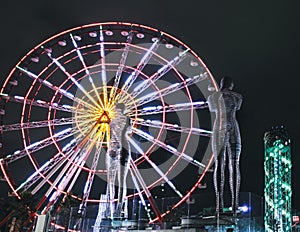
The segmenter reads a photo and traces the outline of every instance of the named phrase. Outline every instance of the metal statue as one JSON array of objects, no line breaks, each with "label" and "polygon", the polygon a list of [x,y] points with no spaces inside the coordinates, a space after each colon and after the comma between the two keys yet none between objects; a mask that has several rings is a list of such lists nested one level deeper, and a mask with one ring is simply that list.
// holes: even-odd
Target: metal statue
[{"label": "metal statue", "polygon": [[236,214],[239,204],[239,198],[240,184],[241,180],[239,163],[241,150],[241,138],[238,123],[236,119],[236,111],[240,109],[242,102],[242,95],[233,91],[234,84],[230,77],[223,77],[220,82],[220,90],[209,96],[208,99],[209,110],[215,113],[215,119],[213,127],[212,144],[212,148],[215,162],[213,179],[216,196],[216,212],[223,212],[224,204],[224,186],[225,178],[226,156],[228,156],[229,181],[231,196],[231,203],[232,211]]},{"label": "metal statue", "polygon": [[[113,218],[118,218],[122,217],[122,213],[127,190],[126,183],[126,179],[128,172],[130,156],[130,152],[128,142],[126,138],[130,131],[130,127],[129,118],[125,114],[125,104],[121,103],[117,103],[115,107],[115,116],[110,122],[110,138],[106,158],[107,180],[107,191],[106,189],[107,198],[109,201],[108,207],[106,211],[106,216]],[[117,178],[117,186],[118,188],[117,203],[115,208],[113,202],[115,198],[115,186],[116,176]]]}]

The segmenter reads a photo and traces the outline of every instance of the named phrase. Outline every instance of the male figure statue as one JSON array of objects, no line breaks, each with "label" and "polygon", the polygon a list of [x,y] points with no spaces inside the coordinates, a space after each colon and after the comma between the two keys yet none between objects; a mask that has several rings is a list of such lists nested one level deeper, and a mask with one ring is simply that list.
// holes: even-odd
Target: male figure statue
[{"label": "male figure statue", "polygon": [[236,118],[236,111],[240,109],[242,102],[242,96],[238,93],[233,91],[234,84],[230,77],[223,77],[220,82],[220,90],[209,96],[208,99],[209,110],[215,113],[215,119],[213,127],[212,144],[212,149],[215,163],[213,180],[216,196],[216,212],[222,212],[224,207],[224,201],[223,197],[224,189],[225,176],[226,156],[228,156],[229,182],[231,194],[231,204],[233,213],[237,212],[239,204],[239,199],[240,183],[241,179],[240,175],[239,162],[241,150],[241,140],[239,128]]},{"label": "male figure statue", "polygon": [[[130,133],[129,126],[129,118],[124,114],[125,108],[125,104],[121,103],[117,103],[115,107],[115,116],[110,122],[110,140],[108,145],[108,149],[106,157],[107,181],[107,197],[110,203],[109,203],[106,216],[117,218],[120,218],[122,212],[127,190],[126,183],[126,179],[128,171],[129,165],[130,156],[130,152],[128,144],[128,140],[126,139],[127,133]],[[118,198],[116,208],[114,208],[113,202],[115,195],[115,181],[117,175],[118,193]],[[125,146],[127,149],[126,151]]]}]

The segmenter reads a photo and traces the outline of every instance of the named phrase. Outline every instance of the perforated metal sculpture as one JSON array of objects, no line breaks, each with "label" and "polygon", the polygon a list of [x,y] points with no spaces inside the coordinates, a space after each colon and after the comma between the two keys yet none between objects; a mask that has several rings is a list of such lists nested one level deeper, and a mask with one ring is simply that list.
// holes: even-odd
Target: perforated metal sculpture
[{"label": "perforated metal sculpture", "polygon": [[239,163],[241,150],[241,138],[238,123],[236,119],[236,111],[240,109],[242,102],[242,97],[240,94],[233,91],[234,84],[230,77],[225,77],[221,79],[219,91],[209,96],[208,101],[210,111],[215,113],[215,119],[213,129],[212,144],[212,148],[214,155],[215,163],[213,180],[216,196],[216,212],[222,212],[224,207],[224,188],[225,176],[226,158],[228,155],[229,182],[231,194],[231,204],[233,213],[237,212],[239,204],[239,198],[240,184],[241,180]]},{"label": "perforated metal sculpture", "polygon": [[[125,104],[120,103],[115,106],[115,116],[110,122],[110,140],[108,145],[108,149],[106,157],[107,177],[107,198],[109,201],[107,212],[107,216],[116,217],[120,217],[123,209],[126,195],[126,179],[128,171],[129,165],[130,153],[128,144],[128,140],[126,138],[126,133],[130,133],[129,118],[124,114],[125,108]],[[117,176],[118,198],[116,208],[114,207],[113,203],[115,196],[115,183]]]}]

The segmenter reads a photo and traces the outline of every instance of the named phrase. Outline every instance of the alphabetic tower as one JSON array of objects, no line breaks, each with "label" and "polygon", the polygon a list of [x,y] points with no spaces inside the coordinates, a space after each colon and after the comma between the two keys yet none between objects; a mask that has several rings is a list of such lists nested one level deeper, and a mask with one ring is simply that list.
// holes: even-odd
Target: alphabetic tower
[{"label": "alphabetic tower", "polygon": [[292,220],[291,199],[292,195],[291,180],[291,169],[292,165],[291,160],[291,155],[290,140],[286,130],[283,126],[271,128],[271,130],[265,133],[264,140],[265,157],[264,158],[265,184],[264,190],[265,204],[265,208],[264,223],[266,232],[292,232]]}]

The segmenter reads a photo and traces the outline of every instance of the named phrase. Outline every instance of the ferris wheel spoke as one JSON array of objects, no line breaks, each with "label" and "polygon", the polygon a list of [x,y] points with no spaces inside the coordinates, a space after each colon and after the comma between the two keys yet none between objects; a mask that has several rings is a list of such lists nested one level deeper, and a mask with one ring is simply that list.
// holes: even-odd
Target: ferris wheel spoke
[{"label": "ferris wheel spoke", "polygon": [[42,149],[51,145],[55,142],[53,141],[60,141],[65,139],[73,135],[74,135],[75,132],[78,132],[76,130],[71,128],[67,128],[67,129],[61,131],[55,134],[54,135],[31,144],[27,146],[22,150],[17,150],[13,152],[13,153],[6,156],[5,158],[1,159],[0,159],[3,163],[4,162],[10,163],[15,161],[26,156],[29,152],[31,154]]},{"label": "ferris wheel spoke", "polygon": [[[1,95],[0,93],[0,98],[13,102],[30,105],[37,106],[37,107],[50,108],[52,109],[61,111],[74,113],[76,110],[77,109],[72,106],[68,105],[60,105],[56,103],[52,103],[41,100],[28,99],[22,96],[10,96],[7,94],[2,93]],[[79,110],[78,113],[84,113]]]},{"label": "ferris wheel spoke", "polygon": [[136,134],[149,141],[158,146],[171,153],[188,162],[189,163],[194,165],[199,168],[204,169],[207,167],[202,163],[194,159],[188,155],[178,151],[178,150],[170,145],[165,144],[165,143],[142,131],[136,128],[133,128],[132,131]]},{"label": "ferris wheel spoke", "polygon": [[[72,150],[65,155],[64,155],[62,159],[58,159],[54,161],[56,162],[51,163],[44,168],[46,169],[42,172],[44,173],[38,173],[43,178],[38,184],[31,192],[32,194],[36,194],[45,184],[47,181],[51,186],[53,190],[53,188],[57,189],[57,188],[56,184],[52,183],[49,182],[51,177],[65,164],[64,168],[66,168],[65,172],[71,164],[75,159],[78,154],[74,151],[76,150]],[[40,177],[37,177],[36,180],[40,179]],[[62,170],[61,174],[63,172]]]},{"label": "ferris wheel spoke", "polygon": [[[45,209],[47,211],[49,207],[53,205],[57,200],[63,191],[64,192],[67,186],[73,178],[73,180],[77,180],[79,173],[81,172],[84,165],[87,159],[93,148],[95,143],[94,141],[90,141],[88,140],[83,146],[83,148],[78,150],[78,152],[75,152],[76,156],[74,160],[68,160],[67,164],[63,167],[63,169],[56,178],[53,183],[48,190],[45,195],[46,198],[48,198],[51,192],[57,187],[56,191],[54,191],[49,199],[49,203]],[[74,183],[74,181],[72,181],[69,187],[73,187]]]},{"label": "ferris wheel spoke", "polygon": [[207,102],[203,101],[198,101],[200,102],[196,102],[178,103],[179,104],[160,106],[162,105],[155,106],[145,107],[136,111],[133,111],[133,113],[129,115],[132,116],[136,114],[140,116],[145,115],[152,115],[165,113],[169,112],[188,111],[199,109],[204,109],[208,107]]},{"label": "ferris wheel spoke", "polygon": [[48,201],[48,205],[47,206],[43,211],[45,211],[46,212],[57,200],[61,194],[65,189],[68,183],[73,176],[78,167],[79,166],[76,166],[81,164],[82,160],[81,161],[79,157],[76,157],[74,161],[77,165],[74,165],[72,167],[72,162],[68,162],[63,168],[63,169],[59,174],[58,176],[54,181],[46,193],[45,196],[47,198],[50,196],[51,192],[55,189]]},{"label": "ferris wheel spoke", "polygon": [[73,45],[76,50],[78,56],[84,68],[85,72],[88,77],[88,79],[90,83],[92,86],[94,93],[95,93],[98,100],[98,101],[103,108],[103,103],[100,97],[94,82],[90,74],[89,70],[86,65],[85,61],[79,47],[78,47],[77,43],[74,38],[72,34],[70,34],[70,35]]},{"label": "ferris wheel spoke", "polygon": [[126,80],[126,81],[122,87],[121,90],[125,91],[119,95],[121,99],[124,97],[123,93],[128,91],[128,90],[132,85],[135,81],[139,74],[144,68],[146,66],[153,55],[154,53],[157,49],[159,45],[159,39],[157,39],[151,46],[144,55],[135,69]]},{"label": "ferris wheel spoke", "polygon": [[56,86],[47,80],[42,80],[44,79],[39,78],[39,76],[19,66],[16,66],[17,70],[18,69],[27,76],[34,80],[36,80],[43,85],[53,90],[54,91],[59,93],[69,99],[76,102],[81,104],[87,107],[94,108],[94,107],[85,102],[80,99],[76,98],[72,93],[68,92],[65,90]]},{"label": "ferris wheel spoke", "polygon": [[212,133],[212,131],[207,130],[199,128],[189,127],[191,128],[187,127],[180,126],[176,124],[167,123],[155,120],[150,120],[138,119],[134,122],[138,125],[149,126],[147,127],[162,128],[167,130],[176,131],[182,133],[191,133],[195,135],[198,135],[207,137],[211,137]]},{"label": "ferris wheel spoke", "polygon": [[57,153],[51,158],[46,162],[37,170],[31,175],[18,187],[17,191],[21,191],[19,190],[25,191],[29,189],[29,188],[40,180],[40,178],[45,177],[50,170],[54,173],[58,170],[65,161],[71,158],[71,155],[73,155],[72,151],[76,146],[76,139],[73,139],[72,141],[68,143],[62,148],[62,153],[63,151],[64,155],[60,152]]},{"label": "ferris wheel spoke", "polygon": [[181,52],[181,53],[166,64],[163,66],[158,70],[151,76],[147,79],[143,81],[138,85],[137,85],[131,93],[131,95],[130,93],[131,98],[135,98],[151,85],[153,83],[154,83],[182,61],[186,56],[187,52],[188,54],[189,49],[187,49],[183,52]]},{"label": "ferris wheel spoke", "polygon": [[138,169],[136,165],[133,161],[134,160],[130,159],[130,167],[134,175],[140,184],[142,188],[146,195],[147,199],[148,199],[151,206],[154,212],[160,223],[161,223],[161,214],[156,204],[150,191],[147,187],[146,183],[144,182],[143,178]]},{"label": "ferris wheel spoke", "polygon": [[146,212],[147,212],[147,214],[149,221],[151,221],[151,217],[149,211],[144,197],[142,191],[134,174],[132,169],[130,167],[129,171],[130,169],[131,178],[133,182],[135,188],[137,192],[139,197],[140,197],[141,202],[144,207]]},{"label": "ferris wheel spoke", "polygon": [[[84,161],[83,165],[84,165],[88,157],[91,153],[92,149],[95,148],[97,149],[94,155],[92,166],[90,169],[87,181],[88,186],[85,186],[83,194],[84,194],[83,198],[82,203],[86,204],[88,199],[92,184],[99,158],[101,152],[102,144],[104,140],[105,136],[105,131],[101,131],[101,134],[99,135],[99,139],[96,140],[94,139],[90,147],[87,151],[86,159]],[[67,191],[68,192],[70,192],[72,189],[82,169],[82,165],[81,168],[78,169]],[[99,141],[100,139],[100,144],[99,146]],[[104,126],[102,125],[101,125],[102,127]],[[90,175],[91,173],[91,177]]]},{"label": "ferris wheel spoke", "polygon": [[113,88],[111,89],[110,96],[110,101],[115,98],[116,92],[117,88],[118,89],[120,81],[125,65],[129,51],[130,46],[129,45],[131,44],[133,37],[133,33],[134,32],[130,31],[127,37],[125,47],[122,54],[114,80]]},{"label": "ferris wheel spoke", "polygon": [[[135,100],[135,107],[138,106],[140,106],[157,99],[161,97],[163,97],[180,90],[198,82],[202,81],[208,78],[208,75],[205,71],[204,73],[194,76],[195,77],[185,79],[184,82],[179,82],[172,84],[169,86],[165,88],[151,93],[141,97]],[[128,108],[131,108],[129,105]]]},{"label": "ferris wheel spoke", "polygon": [[[76,172],[75,176],[74,176],[72,181],[68,188],[67,192],[70,192],[72,189],[75,183],[76,182],[79,175],[81,171],[84,164],[81,166],[79,167],[81,168],[77,168],[77,172]],[[77,153],[75,149],[74,151],[76,154],[76,155],[80,154],[78,152]]]},{"label": "ferris wheel spoke", "polygon": [[160,176],[171,188],[178,196],[182,198],[183,196],[182,194],[169,179],[166,174],[164,174],[158,166],[150,159],[149,158],[142,149],[135,141],[130,138],[128,138],[128,140],[130,143],[143,157],[152,167]]},{"label": "ferris wheel spoke", "polygon": [[59,119],[45,120],[28,122],[12,124],[8,125],[4,125],[0,126],[0,131],[2,132],[18,130],[23,129],[28,129],[46,127],[51,126],[49,127],[64,125],[68,125],[74,123],[74,119],[72,118],[61,118]]},{"label": "ferris wheel spoke", "polygon": [[[51,205],[52,206],[57,200],[61,193],[65,191],[65,189],[77,170],[82,168],[85,162],[86,157],[87,153],[85,153],[89,143],[87,143],[83,145],[83,149],[82,150],[77,148],[76,149],[72,156],[63,167],[63,168],[59,173],[56,178],[52,183],[45,194],[45,198],[48,198],[53,190],[55,189],[55,191],[54,191],[49,199],[49,203],[48,204],[43,211],[43,212],[47,212],[47,211]],[[35,194],[41,187],[53,174],[52,172],[50,176],[48,173],[47,177],[42,180],[39,184],[32,192],[32,194]]]},{"label": "ferris wheel spoke", "polygon": [[96,108],[101,106],[97,103],[97,102],[85,89],[68,71],[66,69],[59,61],[59,60],[53,57],[50,52],[47,52],[48,57],[49,57],[56,66],[68,77],[68,79],[72,81],[77,87],[94,105],[91,105],[85,101],[83,101],[80,99],[74,97],[73,101],[77,100],[77,102],[86,106],[88,106],[92,108],[93,109],[98,109]]},{"label": "ferris wheel spoke", "polygon": [[80,206],[80,209],[85,208],[87,204],[87,201],[89,197],[92,185],[96,171],[97,166],[98,164],[101,151],[103,140],[104,142],[104,133],[101,137],[100,148],[97,147],[97,151],[95,152],[91,167],[88,175],[86,183],[84,187],[83,194],[82,202]]},{"label": "ferris wheel spoke", "polygon": [[[85,135],[76,148],[73,155],[72,156],[65,165],[54,181],[52,185],[48,190],[45,195],[45,197],[48,197],[58,183],[58,190],[52,194],[52,195],[49,200],[49,204],[54,204],[57,199],[61,193],[62,190],[64,190],[74,175],[77,169],[78,176],[82,168],[95,145],[95,140],[90,140],[91,137],[92,139],[95,132],[95,129],[97,124],[95,124],[95,126]],[[77,177],[73,179],[77,180]]]},{"label": "ferris wheel spoke", "polygon": [[105,56],[105,55],[104,36],[103,31],[102,25],[100,25],[99,31],[100,49],[100,53],[101,71],[101,76],[103,91],[104,105],[106,108],[107,102],[107,78]]}]

